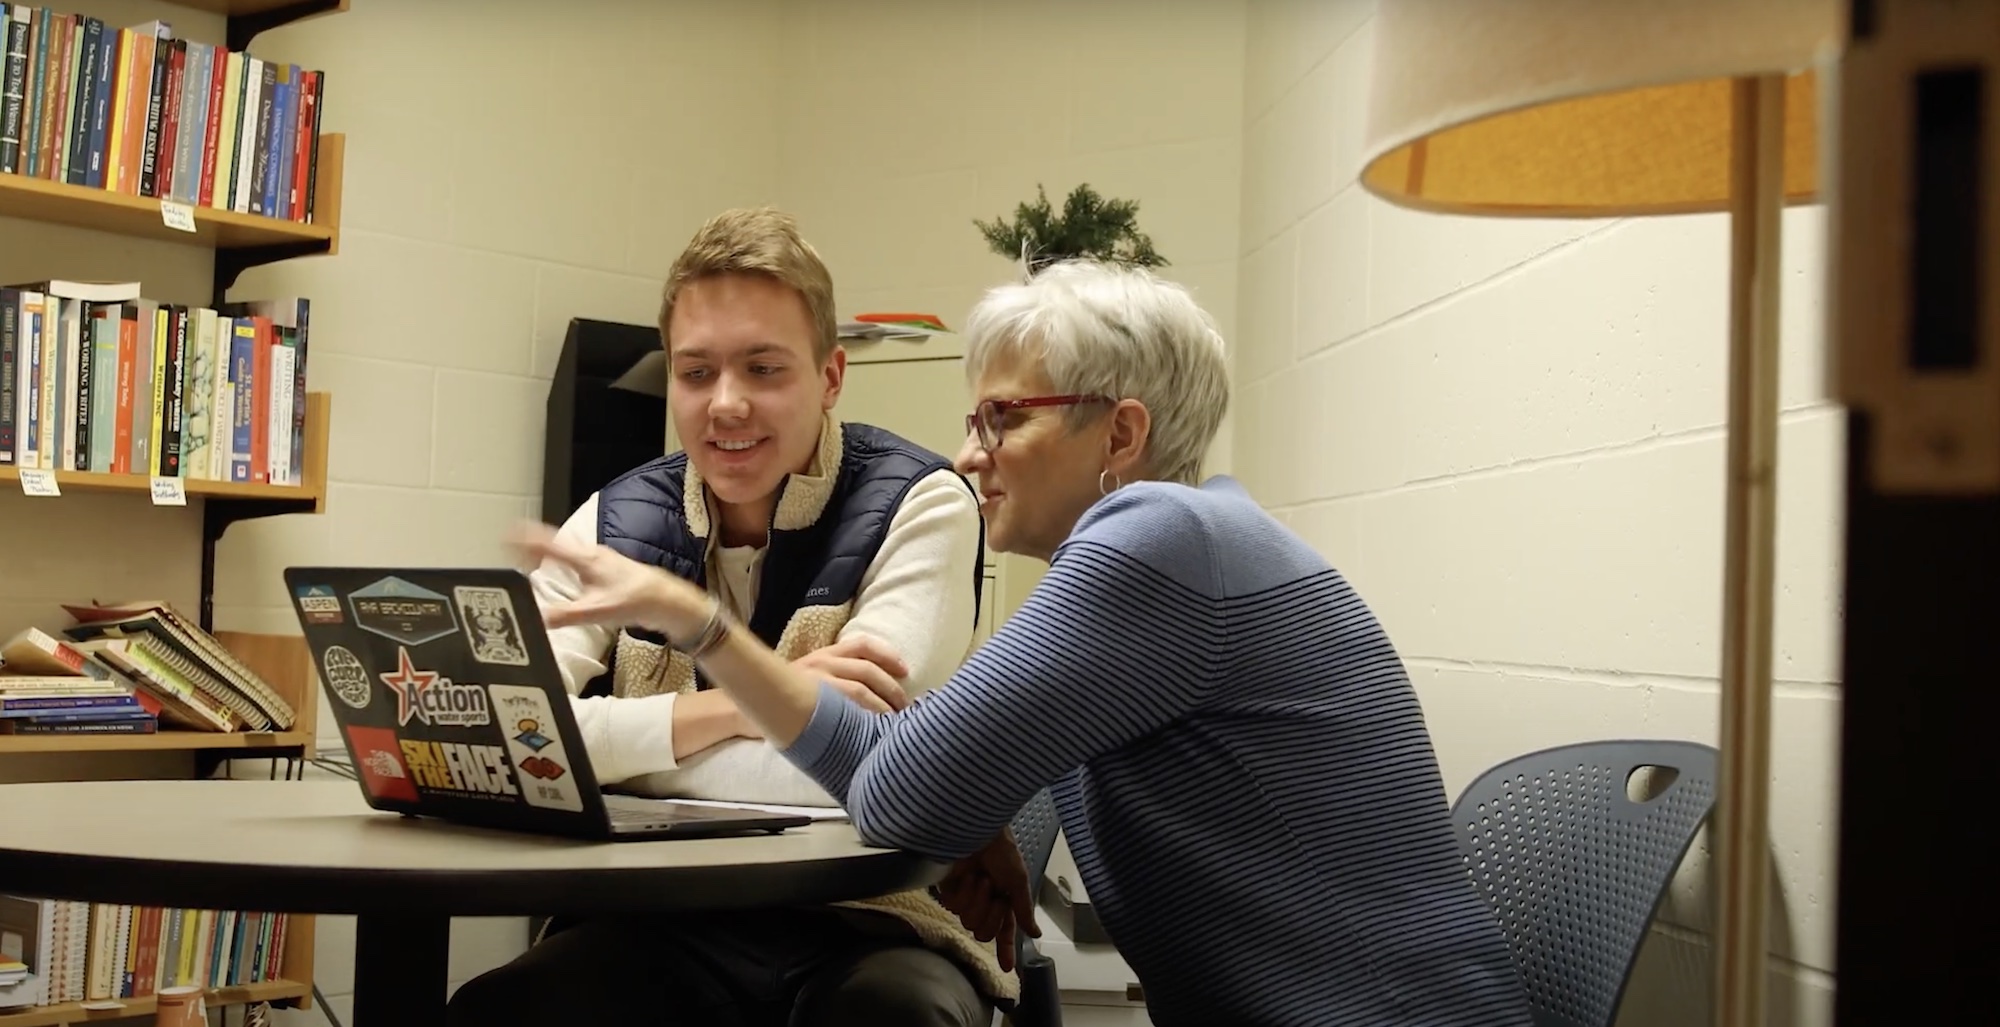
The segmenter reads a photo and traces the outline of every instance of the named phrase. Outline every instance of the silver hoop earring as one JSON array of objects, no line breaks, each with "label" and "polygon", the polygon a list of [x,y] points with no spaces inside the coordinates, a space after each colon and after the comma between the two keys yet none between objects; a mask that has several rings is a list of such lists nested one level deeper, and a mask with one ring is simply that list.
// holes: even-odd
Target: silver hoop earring
[{"label": "silver hoop earring", "polygon": [[[1098,482],[1101,496],[1108,496],[1110,492],[1123,487],[1122,479],[1112,474],[1106,469],[1100,471]],[[1108,475],[1115,484],[1108,487],[1105,483]]]}]

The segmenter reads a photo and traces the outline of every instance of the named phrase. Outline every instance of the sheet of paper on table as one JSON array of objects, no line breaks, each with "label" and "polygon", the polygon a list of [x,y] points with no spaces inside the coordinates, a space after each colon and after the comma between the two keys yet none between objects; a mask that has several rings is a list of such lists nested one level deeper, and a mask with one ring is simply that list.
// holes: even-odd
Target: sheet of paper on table
[{"label": "sheet of paper on table", "polygon": [[847,811],[840,807],[820,807],[680,798],[653,800],[656,801],[691,805],[808,816],[816,821],[844,821],[849,819]]}]

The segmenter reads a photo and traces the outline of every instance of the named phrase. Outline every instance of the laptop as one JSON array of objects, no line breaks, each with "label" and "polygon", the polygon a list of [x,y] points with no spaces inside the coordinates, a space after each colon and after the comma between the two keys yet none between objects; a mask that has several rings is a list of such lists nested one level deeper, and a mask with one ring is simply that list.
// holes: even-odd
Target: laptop
[{"label": "laptop", "polygon": [[678,803],[602,793],[596,782],[527,575],[512,569],[290,567],[284,571],[286,586],[365,798],[373,809],[507,830],[615,841],[699,837],[780,831],[812,822],[807,815]]}]

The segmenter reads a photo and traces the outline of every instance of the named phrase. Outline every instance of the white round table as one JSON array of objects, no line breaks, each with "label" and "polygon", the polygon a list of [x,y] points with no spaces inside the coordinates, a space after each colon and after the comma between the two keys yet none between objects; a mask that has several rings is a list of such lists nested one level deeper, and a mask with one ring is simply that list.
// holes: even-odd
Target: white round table
[{"label": "white round table", "polygon": [[442,1022],[451,916],[581,915],[817,904],[925,887],[942,878],[947,866],[898,850],[866,846],[846,822],[822,822],[772,835],[626,842],[585,841],[509,832],[373,811],[352,781],[142,781],[0,784],[0,881],[17,894],[124,904],[355,915],[357,919],[355,1018],[359,1024]]}]

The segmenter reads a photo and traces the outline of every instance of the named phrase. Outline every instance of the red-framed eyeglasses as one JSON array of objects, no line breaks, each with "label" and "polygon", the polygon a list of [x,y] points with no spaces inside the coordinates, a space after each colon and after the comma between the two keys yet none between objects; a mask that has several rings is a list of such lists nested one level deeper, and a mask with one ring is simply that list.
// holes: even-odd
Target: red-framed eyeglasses
[{"label": "red-framed eyeglasses", "polygon": [[973,413],[966,416],[966,429],[968,434],[976,434],[983,449],[990,452],[998,449],[1004,437],[1004,416],[1010,410],[1027,408],[1074,405],[1085,403],[1112,403],[1117,401],[1108,396],[1088,394],[1031,397],[1008,400],[991,399],[980,402]]}]

